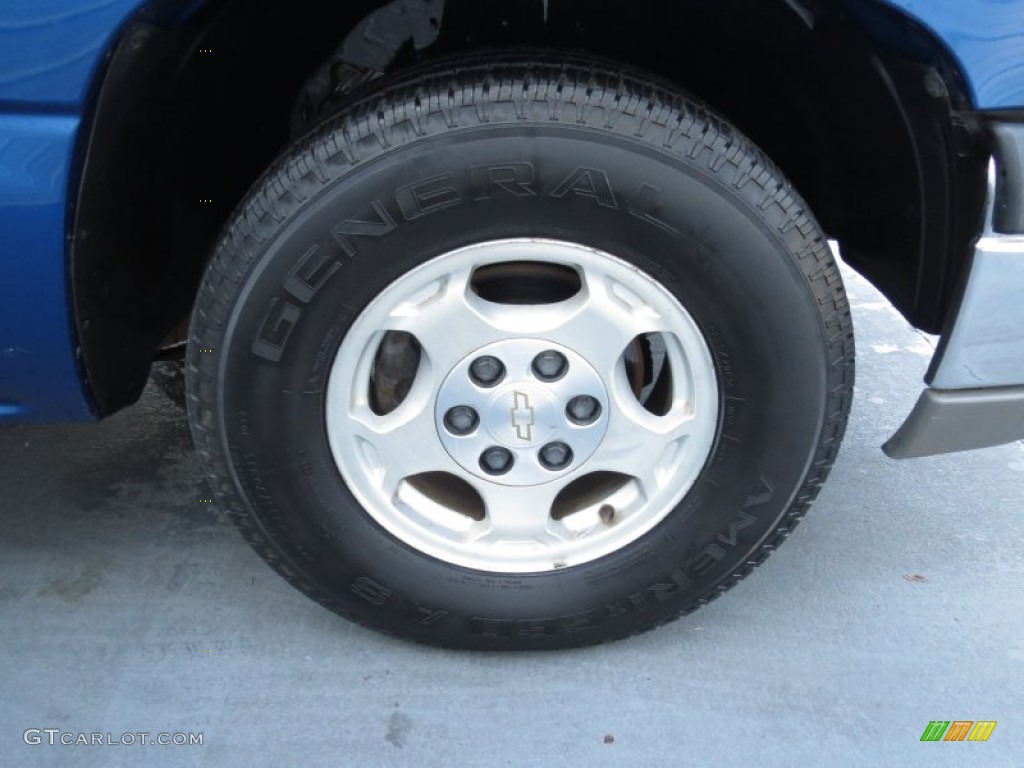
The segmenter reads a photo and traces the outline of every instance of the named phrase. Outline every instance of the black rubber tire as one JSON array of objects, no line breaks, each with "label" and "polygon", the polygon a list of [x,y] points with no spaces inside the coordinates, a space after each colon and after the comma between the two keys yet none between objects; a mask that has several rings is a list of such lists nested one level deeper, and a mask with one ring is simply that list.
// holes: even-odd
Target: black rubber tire
[{"label": "black rubber tire", "polygon": [[[229,223],[209,266],[195,305],[187,367],[189,412],[197,451],[214,490],[254,548],[299,590],[356,622],[416,641],[478,649],[550,649],[602,642],[648,629],[705,604],[742,579],[788,535],[822,486],[840,444],[852,399],[854,346],[850,314],[840,276],[822,232],[795,191],[757,148],[722,118],[676,89],[610,64],[555,58],[444,64],[390,78],[288,149],[256,185]],[[591,563],[543,573],[507,576],[451,566],[413,550],[380,528],[349,493],[331,456],[324,429],[325,379],[348,326],[375,295],[398,276],[436,255],[477,241],[518,236],[549,237],[588,244],[627,259],[671,290],[701,326],[716,363],[722,405],[714,448],[694,487],[664,521],[632,545]],[[360,234],[331,235],[332,224],[352,219],[368,222]]]}]

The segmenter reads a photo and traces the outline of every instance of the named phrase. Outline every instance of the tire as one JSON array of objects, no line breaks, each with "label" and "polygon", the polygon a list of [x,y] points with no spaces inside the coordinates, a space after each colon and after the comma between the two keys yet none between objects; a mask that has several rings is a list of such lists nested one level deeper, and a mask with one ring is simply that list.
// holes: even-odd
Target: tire
[{"label": "tire", "polygon": [[553,649],[608,641],[655,627],[707,603],[743,578],[783,541],[807,510],[836,458],[852,399],[854,346],[850,314],[840,276],[823,234],[796,192],[763,154],[724,119],[674,88],[604,62],[520,56],[518,60],[442,63],[387,79],[288,149],[256,185],[229,222],[208,268],[195,305],[187,363],[188,406],[195,444],[214,491],[256,551],[298,589],[350,620],[414,641],[473,649]]}]

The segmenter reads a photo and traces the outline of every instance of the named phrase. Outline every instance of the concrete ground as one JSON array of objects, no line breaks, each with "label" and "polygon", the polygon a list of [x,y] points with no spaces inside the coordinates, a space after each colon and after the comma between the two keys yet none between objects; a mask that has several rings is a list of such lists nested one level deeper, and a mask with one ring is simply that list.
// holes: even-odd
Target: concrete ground
[{"label": "concrete ground", "polygon": [[[405,766],[539,766],[574,765],[675,766],[1020,766],[1024,761],[1024,513],[1024,444],[904,463],[888,461],[878,449],[915,402],[932,343],[908,327],[873,289],[847,272],[859,344],[858,390],[848,437],[828,485],[805,522],[765,566],[721,600],[663,629],[605,647],[549,654],[490,655],[433,650],[395,641],[349,624],[292,590],[253,554],[230,525],[207,504],[181,414],[153,390],[136,406],[101,424],[0,429],[0,765]],[[140,732],[203,733],[203,746],[61,746],[59,734]],[[919,738],[930,720],[997,720],[988,743],[921,743]],[[56,745],[24,743],[25,729],[58,729]]]}]

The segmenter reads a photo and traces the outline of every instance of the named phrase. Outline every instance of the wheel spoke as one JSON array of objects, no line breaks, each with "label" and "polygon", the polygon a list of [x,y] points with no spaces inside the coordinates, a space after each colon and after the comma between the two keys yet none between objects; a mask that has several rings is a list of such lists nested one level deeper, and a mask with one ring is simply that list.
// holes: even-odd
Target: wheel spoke
[{"label": "wheel spoke", "polygon": [[356,436],[361,446],[361,459],[365,468],[381,490],[392,495],[402,480],[411,476],[431,471],[449,470],[452,463],[445,454],[437,449],[438,439],[429,399],[422,397],[415,384],[405,401],[394,411],[386,415],[377,415],[366,406],[354,408],[345,420],[345,428]]},{"label": "wheel spoke", "polygon": [[557,340],[582,355],[599,371],[610,372],[618,365],[622,353],[637,336],[650,333],[671,332],[670,325],[654,306],[644,301],[626,285],[595,270],[587,270],[583,291],[579,296],[568,302],[554,315],[557,320],[551,329]]},{"label": "wheel spoke", "polygon": [[482,483],[478,481],[475,485],[485,504],[485,519],[473,527],[467,534],[467,538],[475,543],[496,545],[512,543],[522,543],[528,547],[542,547],[572,539],[574,534],[560,522],[551,518],[551,510],[554,500],[564,483],[554,482],[536,486],[510,488],[492,483]]},{"label": "wheel spoke", "polygon": [[618,370],[611,384],[611,396],[616,404],[610,415],[607,432],[600,448],[587,465],[590,471],[604,471],[625,472],[635,477],[649,495],[667,485],[686,454],[686,443],[696,422],[692,404],[687,401],[676,401],[665,415],[659,416],[648,412],[636,399],[630,390],[624,371]]},{"label": "wheel spoke", "polygon": [[500,338],[514,335],[514,325],[506,330],[487,310],[488,305],[477,297],[469,287],[472,269],[465,268],[450,271],[404,299],[390,313],[386,322],[387,330],[407,332],[415,336],[431,361],[438,369],[446,371],[466,355]]}]

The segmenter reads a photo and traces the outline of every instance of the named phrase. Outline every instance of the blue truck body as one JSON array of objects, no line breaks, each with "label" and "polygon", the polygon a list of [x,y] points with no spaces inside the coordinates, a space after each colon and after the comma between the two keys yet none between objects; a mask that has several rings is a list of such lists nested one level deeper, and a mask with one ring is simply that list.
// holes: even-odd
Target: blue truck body
[{"label": "blue truck body", "polygon": [[[0,293],[0,422],[89,420],[98,416],[89,398],[77,347],[68,273],[69,225],[82,166],[90,106],[103,78],[106,60],[126,23],[147,8],[137,0],[1,0],[0,5]],[[1024,0],[900,0],[891,3],[930,30],[959,64],[975,110],[1006,110],[1024,107]],[[163,3],[165,20],[176,15],[184,19],[204,3],[184,0],[178,3]]]}]

